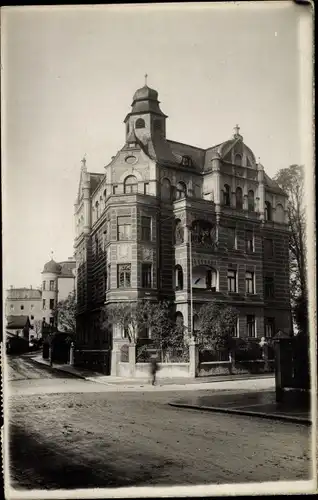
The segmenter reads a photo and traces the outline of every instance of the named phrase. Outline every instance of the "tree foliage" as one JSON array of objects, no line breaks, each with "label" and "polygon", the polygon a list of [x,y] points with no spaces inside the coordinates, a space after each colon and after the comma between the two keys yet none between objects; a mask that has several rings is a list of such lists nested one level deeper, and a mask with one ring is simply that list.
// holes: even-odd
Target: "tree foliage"
[{"label": "tree foliage", "polygon": [[65,332],[74,333],[76,330],[76,297],[74,292],[71,292],[66,299],[59,302],[58,303],[55,310],[55,314],[60,329]]},{"label": "tree foliage", "polygon": [[226,349],[231,350],[233,346],[232,343],[233,331],[237,323],[238,311],[233,307],[220,304],[213,301],[200,308],[198,316],[199,317],[198,326],[196,332],[196,339],[199,345],[200,351],[205,349],[215,351]]},{"label": "tree foliage", "polygon": [[305,206],[304,179],[304,170],[303,166],[297,165],[293,165],[280,170],[275,177],[276,181],[288,196],[288,219],[290,230],[290,241],[289,245],[290,261],[290,275],[291,301],[293,316],[298,329],[301,334],[307,333],[307,290],[306,267],[306,229]]}]

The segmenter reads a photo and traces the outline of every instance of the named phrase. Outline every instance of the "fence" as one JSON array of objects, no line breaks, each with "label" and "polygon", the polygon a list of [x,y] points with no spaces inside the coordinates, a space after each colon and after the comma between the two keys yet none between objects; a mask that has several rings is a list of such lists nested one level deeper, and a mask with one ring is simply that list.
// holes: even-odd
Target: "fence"
[{"label": "fence", "polygon": [[200,363],[209,362],[225,362],[230,360],[229,352],[230,351],[226,349],[220,350],[209,350],[206,349],[199,351],[199,361]]},{"label": "fence", "polygon": [[136,361],[140,363],[145,363],[150,362],[152,356],[155,355],[159,363],[180,363],[189,362],[189,351],[188,347],[174,348],[170,347],[165,349],[161,349],[153,345],[149,344],[137,344],[136,349]]},{"label": "fence", "polygon": [[94,371],[108,375],[110,374],[110,350],[75,350],[74,362],[75,366]]}]

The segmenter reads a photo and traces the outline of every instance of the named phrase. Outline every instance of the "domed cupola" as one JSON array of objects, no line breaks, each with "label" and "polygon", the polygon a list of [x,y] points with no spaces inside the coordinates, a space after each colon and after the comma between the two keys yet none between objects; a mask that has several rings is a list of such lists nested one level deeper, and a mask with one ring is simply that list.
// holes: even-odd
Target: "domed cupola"
[{"label": "domed cupola", "polygon": [[45,264],[43,269],[42,273],[50,273],[59,274],[61,270],[61,266],[52,259],[50,261]]},{"label": "domed cupola", "polygon": [[162,111],[159,106],[160,102],[158,99],[158,92],[147,85],[147,75],[145,75],[145,85],[139,89],[134,93],[131,112],[126,117],[124,121],[126,125],[126,144],[131,138],[131,134],[133,130],[137,137],[142,143],[146,143],[149,139],[153,138],[154,134],[159,134],[163,137],[165,137],[165,121],[167,117]]}]

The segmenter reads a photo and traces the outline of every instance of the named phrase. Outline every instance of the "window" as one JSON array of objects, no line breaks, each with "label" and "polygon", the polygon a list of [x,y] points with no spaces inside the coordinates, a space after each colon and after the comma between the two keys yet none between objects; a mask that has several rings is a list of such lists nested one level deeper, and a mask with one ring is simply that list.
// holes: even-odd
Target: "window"
[{"label": "window", "polygon": [[24,305],[21,305],[20,308],[22,310],[24,310]]},{"label": "window", "polygon": [[245,233],[246,248],[246,252],[252,252],[254,251],[253,236],[253,231],[251,231],[247,230]]},{"label": "window", "polygon": [[99,203],[97,200],[95,204],[96,215],[96,219],[98,219],[99,215]]},{"label": "window", "polygon": [[32,319],[30,320],[34,320],[34,316],[32,314],[30,318]]},{"label": "window", "polygon": [[246,293],[250,294],[254,294],[254,273],[252,272],[246,272],[245,278],[246,284]]},{"label": "window", "polygon": [[241,209],[243,208],[243,199],[242,190],[239,186],[236,190],[236,208]]},{"label": "window", "polygon": [[119,216],[117,219],[117,236],[118,240],[130,240],[131,238],[131,217],[129,216]]},{"label": "window", "polygon": [[237,317],[236,321],[232,328],[231,329],[231,336],[237,338],[238,338],[239,334],[239,317]]},{"label": "window", "polygon": [[54,299],[50,299],[50,310],[53,310],[54,308]]},{"label": "window", "polygon": [[284,223],[285,221],[285,215],[283,206],[280,204],[279,203],[276,207],[276,218],[275,216],[276,221],[280,223]]},{"label": "window", "polygon": [[275,330],[275,318],[271,317],[265,317],[265,337],[267,338],[271,338],[274,336]]},{"label": "window", "polygon": [[228,276],[228,291],[232,292],[236,292],[237,289],[236,284],[236,271],[234,270],[229,270],[228,273],[227,278]]},{"label": "window", "polygon": [[46,305],[46,299],[43,299],[42,304],[42,308],[45,309]]},{"label": "window", "polygon": [[175,268],[175,276],[176,290],[183,290],[183,271],[181,266],[179,265],[178,264]]},{"label": "window", "polygon": [[106,189],[103,191],[103,195],[104,205],[106,205],[107,194],[107,190]]},{"label": "window", "polygon": [[264,292],[265,298],[273,298],[274,296],[274,278],[270,276],[266,276],[264,280]]},{"label": "window", "polygon": [[44,317],[43,316],[42,321],[45,325],[46,322],[46,318]]},{"label": "window", "polygon": [[185,198],[187,193],[186,192],[186,185],[182,182],[178,182],[177,186],[176,187],[176,197],[177,201],[179,199]]},{"label": "window", "polygon": [[43,281],[42,286],[42,290],[45,290],[46,288],[46,283],[47,282]]},{"label": "window", "polygon": [[192,159],[188,156],[184,156],[182,159],[181,165],[182,164],[184,166],[192,166]]},{"label": "window", "polygon": [[264,254],[266,258],[271,257],[272,257],[274,252],[273,251],[273,240],[271,239],[266,239],[268,238],[264,239]]},{"label": "window", "polygon": [[124,193],[126,194],[137,193],[138,189],[138,182],[135,176],[129,176],[125,179],[124,186]]},{"label": "window", "polygon": [[113,185],[112,189],[113,195],[114,195],[118,194],[118,185]]},{"label": "window", "polygon": [[129,131],[129,122],[127,122],[126,125],[126,134],[128,137]]},{"label": "window", "polygon": [[248,193],[248,211],[250,212],[254,212],[255,208],[254,193],[252,190],[249,190]]},{"label": "window", "polygon": [[206,275],[206,288],[215,292],[217,288],[217,275],[215,270],[209,269],[208,268]]},{"label": "window", "polygon": [[50,325],[53,326],[54,324],[54,318],[52,317],[50,317],[49,322],[50,320]]},{"label": "window", "polygon": [[13,311],[14,309],[14,307],[11,303],[10,308],[10,310]]},{"label": "window", "polygon": [[157,120],[154,121],[154,130],[157,131],[162,131],[163,129],[163,125],[161,121],[157,119]]},{"label": "window", "polygon": [[272,219],[272,207],[270,202],[266,201],[265,202],[265,220],[271,221]]},{"label": "window", "polygon": [[227,238],[228,248],[231,249],[236,249],[236,229],[234,228],[229,227],[228,229],[227,227]]},{"label": "window", "polygon": [[135,128],[138,129],[145,128],[145,122],[142,118],[138,118],[135,123]]},{"label": "window", "polygon": [[149,194],[149,183],[144,183],[144,194],[147,195]]},{"label": "window", "polygon": [[118,265],[117,266],[117,272],[118,288],[130,288],[131,286],[131,264],[120,264]]},{"label": "window", "polygon": [[236,154],[234,160],[235,165],[242,165],[242,158],[241,154]]},{"label": "window", "polygon": [[106,287],[108,291],[111,287],[111,264],[108,264],[107,269],[107,280]]},{"label": "window", "polygon": [[256,336],[255,319],[255,315],[247,315],[247,336],[250,337],[254,337]]},{"label": "window", "polygon": [[102,247],[104,253],[106,249],[107,239],[107,234],[106,229],[103,233],[102,240]]},{"label": "window", "polygon": [[152,278],[152,264],[150,263],[142,263],[142,287],[145,288],[151,288]]},{"label": "window", "polygon": [[226,184],[224,186],[223,197],[225,198],[223,199],[224,205],[229,206],[230,206],[230,186]]},{"label": "window", "polygon": [[54,280],[50,280],[49,287],[50,291],[54,291]]},{"label": "window", "polygon": [[32,311],[34,309],[34,305],[32,303],[30,308],[31,308]]},{"label": "window", "polygon": [[169,179],[165,178],[161,180],[161,196],[163,200],[170,201],[171,199],[171,184]]},{"label": "window", "polygon": [[151,241],[151,217],[143,216],[141,218],[141,237],[142,241]]},{"label": "window", "polygon": [[99,255],[99,241],[97,233],[95,236],[95,252],[97,258]]}]

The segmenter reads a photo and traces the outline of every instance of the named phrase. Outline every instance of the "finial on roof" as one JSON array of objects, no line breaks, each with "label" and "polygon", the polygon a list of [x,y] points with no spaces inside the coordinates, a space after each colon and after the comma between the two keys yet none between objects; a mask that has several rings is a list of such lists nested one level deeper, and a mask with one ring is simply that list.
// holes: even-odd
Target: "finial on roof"
[{"label": "finial on roof", "polygon": [[145,79],[145,86],[147,86],[147,82],[148,74],[147,73],[144,75]]},{"label": "finial on roof", "polygon": [[86,153],[85,153],[81,161],[82,165],[82,169],[85,170],[86,170]]},{"label": "finial on roof", "polygon": [[54,252],[52,251],[50,252],[51,260],[53,260],[53,258]]},{"label": "finial on roof", "polygon": [[235,135],[239,135],[240,128],[238,124],[237,124],[234,129],[235,131]]}]

